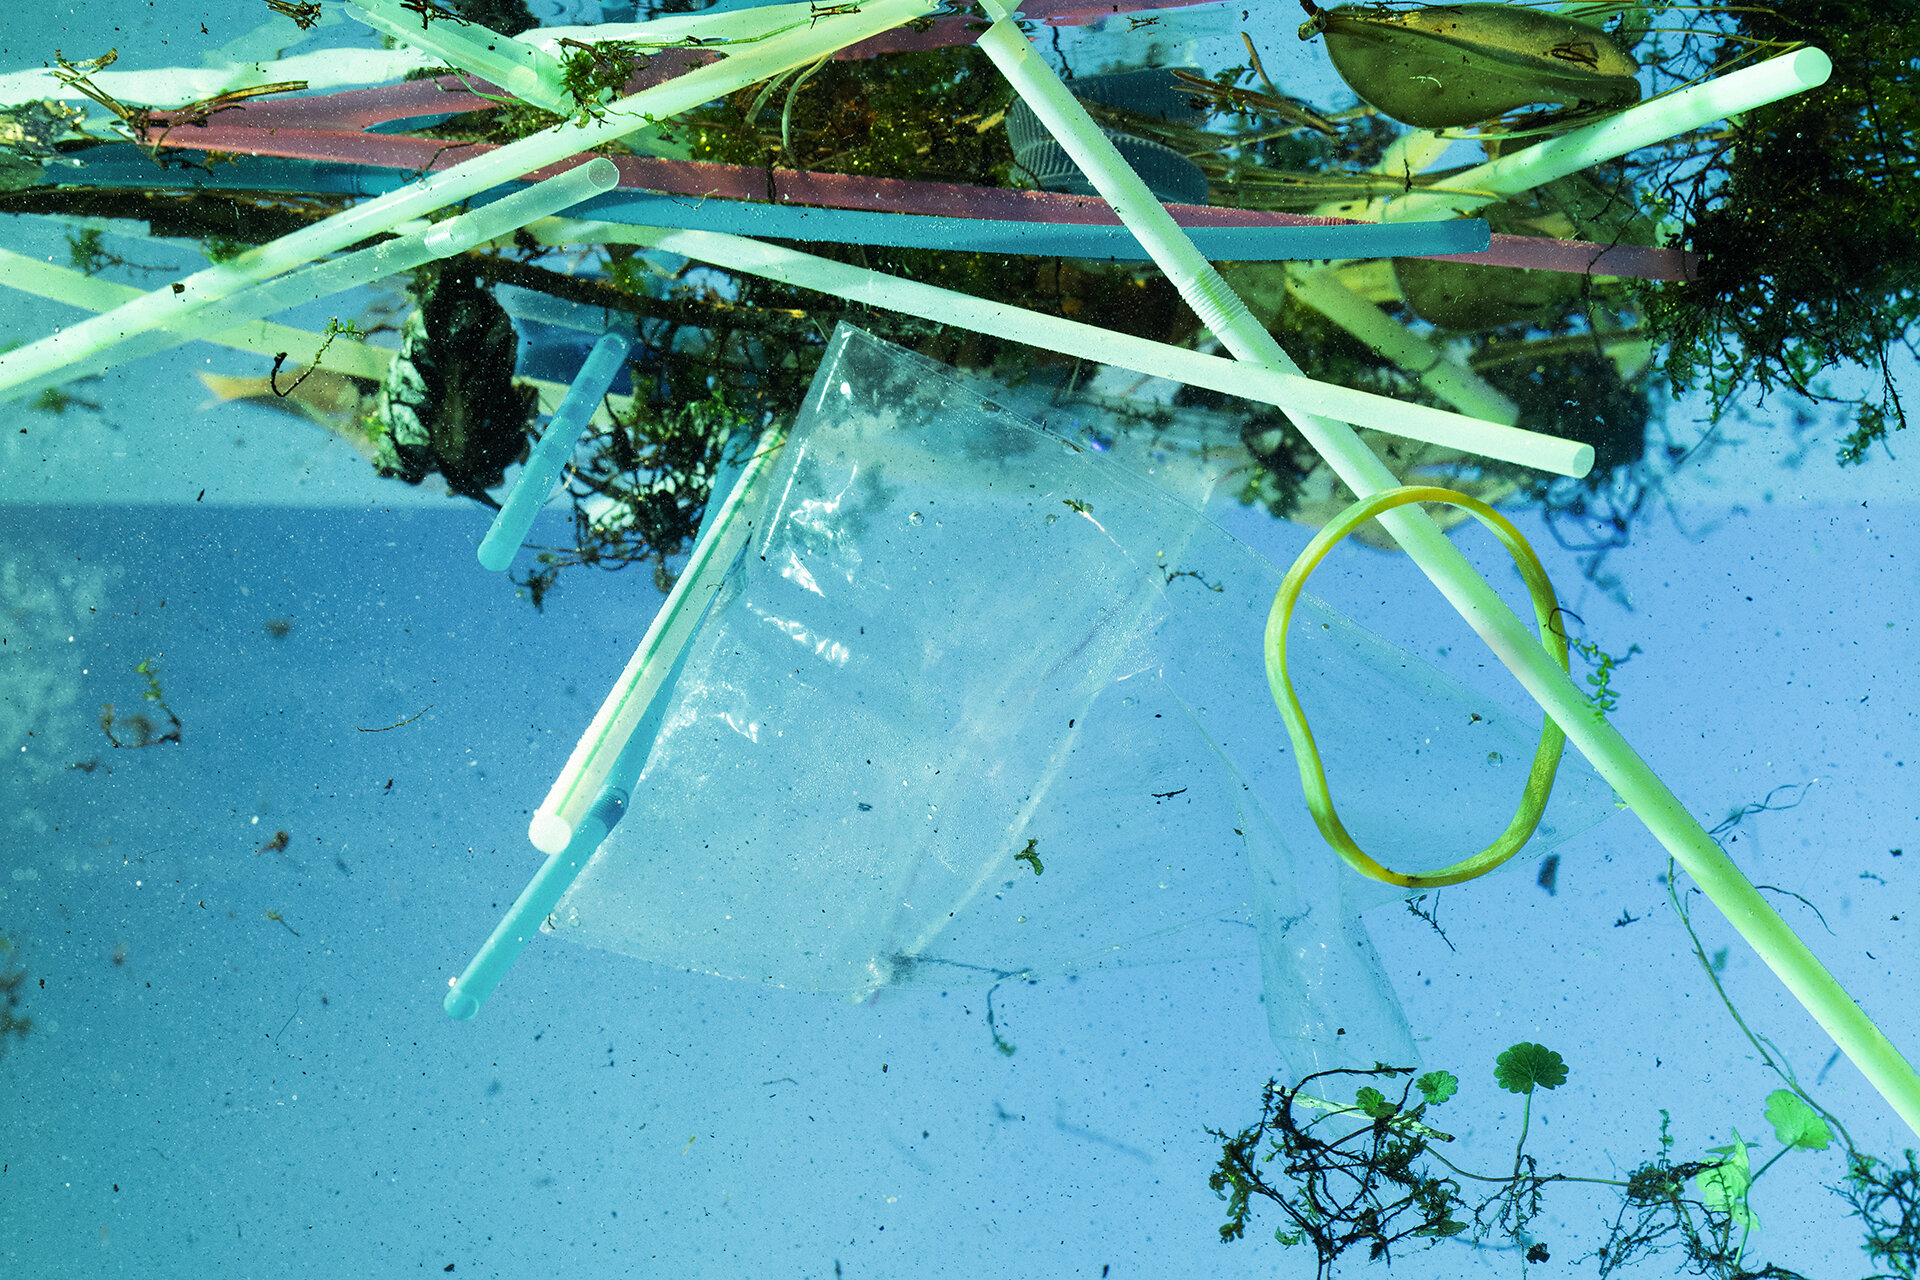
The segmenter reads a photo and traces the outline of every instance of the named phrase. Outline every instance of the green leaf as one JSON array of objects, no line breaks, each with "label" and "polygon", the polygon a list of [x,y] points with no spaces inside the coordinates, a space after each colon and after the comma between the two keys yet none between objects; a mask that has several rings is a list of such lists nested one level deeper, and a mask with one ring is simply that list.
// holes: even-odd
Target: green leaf
[{"label": "green leaf", "polygon": [[1399,1111],[1397,1104],[1389,1102],[1379,1090],[1370,1086],[1359,1088],[1356,1097],[1356,1106],[1371,1119],[1379,1120],[1389,1118]]},{"label": "green leaf", "polygon": [[1748,1205],[1747,1194],[1752,1182],[1747,1146],[1734,1129],[1732,1145],[1708,1149],[1711,1154],[1729,1157],[1727,1163],[1700,1174],[1693,1180],[1703,1203],[1709,1208],[1726,1212],[1737,1225],[1747,1232],[1757,1228],[1760,1222]]},{"label": "green leaf", "polygon": [[1437,1105],[1446,1101],[1458,1091],[1459,1080],[1450,1073],[1443,1071],[1435,1071],[1421,1075],[1414,1083],[1430,1104]]},{"label": "green leaf", "polygon": [[1781,1089],[1770,1093],[1765,1117],[1773,1124],[1777,1139],[1786,1146],[1812,1150],[1826,1150],[1830,1144],[1832,1134],[1825,1122],[1801,1098],[1787,1090]]},{"label": "green leaf", "polygon": [[1564,1061],[1557,1052],[1529,1042],[1521,1042],[1512,1046],[1497,1057],[1496,1077],[1501,1086],[1511,1092],[1530,1094],[1536,1086],[1553,1089],[1564,1083],[1568,1074]]}]

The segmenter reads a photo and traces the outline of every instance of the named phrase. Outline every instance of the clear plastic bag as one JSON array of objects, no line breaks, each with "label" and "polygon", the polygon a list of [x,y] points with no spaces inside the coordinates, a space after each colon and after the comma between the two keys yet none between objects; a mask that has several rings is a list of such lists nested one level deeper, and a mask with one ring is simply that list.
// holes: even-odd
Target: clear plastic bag
[{"label": "clear plastic bag", "polygon": [[[548,919],[560,935],[674,967],[861,999],[892,984],[960,985],[1118,965],[1166,962],[1260,948],[1271,1031],[1295,1074],[1332,1064],[1414,1061],[1405,1021],[1357,914],[1405,892],[1355,876],[1322,842],[1301,800],[1286,735],[1267,691],[1260,644],[1280,571],[1149,478],[1021,420],[939,366],[844,327],[824,361],[773,475],[753,534],[655,706],[659,724],[627,813]],[[1327,745],[1328,772],[1354,835],[1407,869],[1443,864],[1502,828],[1531,758],[1531,730],[1408,655],[1311,601],[1295,624],[1294,680]],[[1611,812],[1610,792],[1580,760],[1568,758],[1534,847],[1544,849]]]}]

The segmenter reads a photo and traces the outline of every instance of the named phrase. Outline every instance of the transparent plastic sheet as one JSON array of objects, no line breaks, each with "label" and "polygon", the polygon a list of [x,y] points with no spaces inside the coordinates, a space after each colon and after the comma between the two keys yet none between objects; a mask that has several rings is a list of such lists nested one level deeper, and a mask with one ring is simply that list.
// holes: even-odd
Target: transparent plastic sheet
[{"label": "transparent plastic sheet", "polygon": [[[548,920],[561,936],[674,967],[861,999],[890,984],[959,984],[1260,951],[1270,1030],[1294,1075],[1332,1065],[1416,1062],[1407,1025],[1358,915],[1406,892],[1358,877],[1323,844],[1301,799],[1291,749],[1267,690],[1260,644],[1281,570],[1202,517],[1207,466],[1188,472],[1159,454],[1154,479],[1031,425],[940,366],[844,327],[822,365],[770,483],[753,535],[655,707],[659,726],[627,812]],[[1483,844],[1505,825],[1530,761],[1536,730],[1309,598],[1295,620],[1294,679],[1320,736],[1342,815],[1363,846],[1404,871],[1440,866]],[[1578,757],[1568,756],[1529,858],[1612,812],[1611,792]]]}]

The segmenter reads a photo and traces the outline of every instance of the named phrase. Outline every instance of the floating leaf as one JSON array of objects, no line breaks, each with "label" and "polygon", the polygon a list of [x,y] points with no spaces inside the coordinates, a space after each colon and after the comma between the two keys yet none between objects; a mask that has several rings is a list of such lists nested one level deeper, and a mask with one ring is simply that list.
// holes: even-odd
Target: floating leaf
[{"label": "floating leaf", "polygon": [[1498,1082],[1510,1092],[1530,1094],[1536,1086],[1553,1089],[1564,1083],[1568,1074],[1564,1061],[1557,1052],[1529,1042],[1520,1042],[1498,1055],[1496,1075]]},{"label": "floating leaf", "polygon": [[1748,1205],[1747,1194],[1752,1182],[1747,1147],[1735,1128],[1732,1132],[1733,1142],[1729,1146],[1710,1148],[1709,1153],[1727,1157],[1726,1163],[1697,1175],[1694,1182],[1703,1203],[1710,1209],[1724,1211],[1744,1231],[1751,1231],[1759,1226],[1759,1221]]},{"label": "floating leaf", "polygon": [[1379,1120],[1389,1118],[1398,1112],[1398,1105],[1388,1101],[1378,1089],[1368,1086],[1359,1089],[1356,1096],[1356,1106],[1371,1119]]},{"label": "floating leaf", "polygon": [[1777,1139],[1786,1146],[1812,1150],[1826,1150],[1831,1142],[1831,1133],[1826,1123],[1801,1098],[1787,1090],[1781,1089],[1770,1093],[1765,1117],[1773,1124]]},{"label": "floating leaf", "polygon": [[1445,1102],[1457,1092],[1459,1084],[1458,1079],[1449,1072],[1441,1071],[1433,1071],[1422,1075],[1416,1079],[1415,1084],[1429,1104],[1437,1105]]},{"label": "floating leaf", "polygon": [[1572,107],[1625,105],[1639,100],[1638,64],[1631,55],[1595,26],[1535,10],[1500,4],[1431,5],[1406,11],[1381,5],[1342,6],[1316,11],[1299,32],[1304,40],[1323,33],[1336,71],[1359,96],[1395,120],[1424,129],[1477,124],[1528,104],[1551,103]]}]

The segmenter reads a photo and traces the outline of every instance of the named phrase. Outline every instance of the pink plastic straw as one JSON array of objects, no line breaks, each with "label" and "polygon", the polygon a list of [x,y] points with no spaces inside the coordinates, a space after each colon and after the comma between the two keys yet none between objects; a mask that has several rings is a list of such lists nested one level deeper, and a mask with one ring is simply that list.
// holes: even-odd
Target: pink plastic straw
[{"label": "pink plastic straw", "polygon": [[[486,143],[463,143],[361,132],[366,127],[398,119],[484,109],[494,105],[453,76],[322,96],[257,102],[168,133],[161,144],[174,148],[332,161],[423,172],[447,168],[494,146]],[[627,156],[614,158],[624,188],[662,192],[696,199],[719,198],[890,212],[1083,225],[1119,225],[1120,220],[1100,197],[911,180]],[[1495,234],[1487,252],[1433,256],[1436,260],[1659,280],[1695,279],[1697,255],[1673,249]],[[1352,225],[1356,220],[1206,206],[1168,205],[1177,222],[1188,227]],[[699,51],[673,50],[651,60],[643,80],[664,79],[705,58]],[[529,181],[554,175],[558,168],[528,174]],[[474,81],[481,93],[493,93],[493,86]]]}]

